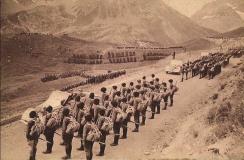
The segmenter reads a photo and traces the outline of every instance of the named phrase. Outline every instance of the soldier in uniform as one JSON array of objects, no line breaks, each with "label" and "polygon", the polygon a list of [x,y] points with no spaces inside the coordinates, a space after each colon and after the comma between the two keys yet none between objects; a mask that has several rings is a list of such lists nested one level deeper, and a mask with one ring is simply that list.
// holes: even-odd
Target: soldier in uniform
[{"label": "soldier in uniform", "polygon": [[135,92],[133,93],[134,95],[133,94],[134,97],[132,101],[132,104],[134,108],[134,114],[135,128],[131,131],[134,132],[139,132],[140,117],[140,113],[139,106],[142,102],[142,99],[138,96],[140,95],[139,92]]},{"label": "soldier in uniform", "polygon": [[104,153],[106,145],[106,137],[108,133],[106,132],[108,131],[103,130],[102,126],[103,126],[104,121],[105,123],[105,111],[106,110],[102,109],[99,111],[99,115],[100,115],[97,122],[98,129],[100,130],[101,134],[99,142],[100,144],[100,152],[96,155],[99,156],[104,156]]},{"label": "soldier in uniform", "polygon": [[119,141],[120,133],[121,122],[119,121],[118,121],[117,117],[120,111],[120,107],[119,109],[118,104],[116,101],[112,101],[111,103],[113,107],[112,116],[113,127],[114,135],[114,142],[111,144],[109,145],[113,146],[117,146]]},{"label": "soldier in uniform", "polygon": [[100,100],[99,99],[95,99],[94,102],[94,104],[92,108],[93,117],[95,124],[97,122],[99,115],[100,110],[104,110],[107,109],[103,106],[99,105],[100,104]]},{"label": "soldier in uniform", "polygon": [[101,88],[102,95],[101,99],[102,103],[102,105],[104,105],[105,97],[105,96],[109,94],[106,93],[107,89],[104,87]]},{"label": "soldier in uniform", "polygon": [[155,79],[155,74],[153,74],[151,75],[152,79],[151,81],[153,81],[154,83]]},{"label": "soldier in uniform", "polygon": [[74,136],[73,132],[68,133],[66,132],[68,125],[70,122],[70,110],[67,108],[66,107],[63,111],[64,119],[63,118],[62,131],[62,135],[64,136],[64,140],[65,146],[66,156],[62,157],[62,159],[69,159],[71,158],[72,144],[73,136]]},{"label": "soldier in uniform", "polygon": [[[82,102],[77,105],[78,109],[78,115],[76,119],[77,121],[80,125],[80,127],[78,131],[78,137],[81,137],[82,138],[83,131],[84,126],[86,122],[85,120],[85,116],[84,105],[86,105]],[[83,139],[82,139],[81,140],[81,144],[79,148],[76,150],[82,151],[84,150]]]},{"label": "soldier in uniform", "polygon": [[132,93],[134,89],[134,83],[132,82],[130,82],[129,88]]},{"label": "soldier in uniform", "polygon": [[92,160],[93,154],[93,150],[92,152],[94,142],[87,139],[88,133],[91,131],[92,127],[91,129],[92,121],[92,116],[89,114],[85,116],[86,124],[84,125],[83,134],[83,141],[86,154],[86,159],[88,160]]},{"label": "soldier in uniform", "polygon": [[150,118],[148,119],[154,119],[156,105],[155,101],[153,99],[156,93],[155,92],[155,88],[153,85],[151,88],[150,86],[151,91],[150,95],[150,99],[151,103],[150,102],[151,112],[152,114]]},{"label": "soldier in uniform", "polygon": [[121,86],[122,86],[121,89],[122,96],[125,97],[126,95],[127,90],[126,83],[122,83]]},{"label": "soldier in uniform", "polygon": [[166,110],[167,109],[168,101],[168,94],[167,87],[167,83],[164,82],[162,83],[163,87],[163,96],[164,104],[164,108],[162,108],[162,110]]},{"label": "soldier in uniform", "polygon": [[147,76],[143,76],[142,78],[142,82],[143,84],[147,84],[146,77]]},{"label": "soldier in uniform", "polygon": [[184,79],[185,69],[185,65],[184,63],[181,67],[181,81],[182,83]]},{"label": "soldier in uniform", "polygon": [[38,116],[36,112],[35,111],[31,111],[29,114],[29,117],[30,119],[27,125],[27,129],[26,136],[28,143],[28,144],[30,147],[30,151],[29,160],[35,160],[36,158],[37,147],[38,141],[40,135],[36,134],[32,134],[31,132],[32,128],[35,124]]},{"label": "soldier in uniform", "polygon": [[154,102],[156,106],[155,110],[157,110],[156,113],[156,114],[160,114],[160,107],[161,97],[162,97],[160,92],[160,88],[159,85],[156,85],[155,88],[155,93],[153,99]]},{"label": "soldier in uniform", "polygon": [[46,109],[47,114],[45,115],[44,124],[45,128],[44,133],[45,136],[47,141],[48,141],[47,146],[47,148],[45,152],[42,153],[46,154],[50,154],[52,152],[53,142],[54,135],[56,128],[56,126],[52,126],[56,124],[52,124],[48,123],[50,119],[51,119],[53,115],[52,114],[53,108],[52,106],[48,106]]},{"label": "soldier in uniform", "polygon": [[127,129],[128,131],[127,127],[129,119],[130,121],[130,116],[132,116],[128,113],[127,112],[128,105],[127,103],[127,99],[125,98],[124,97],[121,101],[121,106],[120,104],[123,114],[123,119],[122,123],[123,135],[119,138],[122,139],[126,139],[127,137]]},{"label": "soldier in uniform", "polygon": [[94,93],[90,93],[89,95],[90,96],[86,98],[84,102],[85,104],[85,108],[89,111],[91,111],[92,106],[93,106],[95,95]]},{"label": "soldier in uniform", "polygon": [[117,86],[112,86],[112,91],[111,89],[110,95],[111,101],[113,101],[115,96],[117,93]]},{"label": "soldier in uniform", "polygon": [[169,85],[170,96],[169,94],[170,98],[170,106],[173,106],[173,103],[174,91],[175,93],[174,88],[175,86],[173,84],[173,80],[171,79],[169,80],[170,86]]}]

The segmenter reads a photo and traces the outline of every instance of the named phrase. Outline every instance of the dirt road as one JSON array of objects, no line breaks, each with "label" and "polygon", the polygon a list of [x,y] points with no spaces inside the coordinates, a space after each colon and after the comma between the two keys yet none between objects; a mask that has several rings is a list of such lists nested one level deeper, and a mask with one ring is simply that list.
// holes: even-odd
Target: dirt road
[{"label": "dirt road", "polygon": [[[212,80],[194,78],[182,83],[177,83],[180,89],[175,96],[175,103],[173,107],[169,107],[166,111],[162,111],[160,115],[156,115],[154,120],[147,120],[145,126],[140,127],[140,133],[132,133],[133,124],[129,125],[128,140],[120,140],[118,147],[112,147],[108,144],[112,143],[113,136],[108,136],[107,146],[104,157],[99,158],[94,155],[94,159],[108,160],[117,159],[141,159],[164,158],[197,158],[191,150],[184,153],[179,149],[184,146],[178,146],[179,148],[178,152],[175,150],[170,150],[171,143],[176,145],[178,144],[174,140],[184,121],[191,117],[190,115],[199,110],[199,104],[212,93],[213,89],[217,87],[218,82],[218,77]],[[16,160],[14,159],[23,160],[28,158],[28,148],[25,137],[24,131],[25,125],[20,122],[16,122],[2,127],[1,134],[1,159],[6,160]],[[87,86],[87,90],[98,93],[101,86],[111,86],[115,84],[119,84],[123,81],[134,81],[143,76],[141,75],[148,75],[154,73],[162,80],[167,80],[172,77],[175,81],[179,80],[180,76],[166,75],[163,71],[164,67],[169,61],[169,57],[168,59],[162,60],[153,65],[129,70],[127,75],[117,79],[110,80],[95,86]],[[65,151],[63,146],[58,145],[62,138],[56,135],[55,138],[55,142],[53,152],[51,155],[45,155],[40,152],[45,151],[45,143],[39,140],[37,158],[39,160],[57,160],[64,156]],[[76,150],[79,146],[79,139],[73,138],[73,144],[72,159],[85,159],[85,153]],[[94,154],[98,153],[99,150],[97,142],[94,146]],[[183,55],[179,55],[179,59],[183,59]],[[187,144],[181,144],[188,148]],[[228,66],[223,72],[229,68]],[[148,118],[150,113],[149,112],[147,116]]]}]

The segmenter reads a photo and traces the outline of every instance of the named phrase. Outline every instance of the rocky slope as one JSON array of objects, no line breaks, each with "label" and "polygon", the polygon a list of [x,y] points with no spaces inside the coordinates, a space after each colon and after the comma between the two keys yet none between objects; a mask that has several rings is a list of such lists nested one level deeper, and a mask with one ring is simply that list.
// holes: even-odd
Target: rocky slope
[{"label": "rocky slope", "polygon": [[130,43],[138,41],[143,41],[158,42],[165,45],[170,45],[190,40],[201,37],[205,37],[215,33],[211,30],[201,27],[188,18],[180,14],[176,11],[166,5],[160,0],[154,0],[152,3],[145,0],[86,0],[80,1],[74,0],[69,3],[69,11],[74,11],[72,14],[67,12],[67,8],[61,6],[67,6],[67,2],[61,1],[55,5],[54,1],[48,1],[43,5],[38,5],[29,9],[20,11],[1,18],[2,25],[1,30],[1,34],[11,34],[23,32],[31,32],[61,34],[67,34],[85,40],[118,43]]}]

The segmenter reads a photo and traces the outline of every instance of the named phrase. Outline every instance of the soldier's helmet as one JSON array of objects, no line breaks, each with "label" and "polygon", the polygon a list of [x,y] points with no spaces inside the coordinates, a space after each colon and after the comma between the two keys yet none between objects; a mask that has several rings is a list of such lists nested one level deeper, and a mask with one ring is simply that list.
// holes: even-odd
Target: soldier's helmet
[{"label": "soldier's helmet", "polygon": [[117,86],[112,86],[112,88],[116,90],[117,88]]},{"label": "soldier's helmet", "polygon": [[155,74],[152,74],[151,77],[154,78],[155,76]]},{"label": "soldier's helmet", "polygon": [[144,80],[147,78],[144,76],[141,78]]},{"label": "soldier's helmet", "polygon": [[133,86],[135,84],[132,82],[130,82],[130,85]]},{"label": "soldier's helmet", "polygon": [[169,83],[173,83],[173,80],[171,79],[169,79]]},{"label": "soldier's helmet", "polygon": [[126,86],[126,83],[124,83],[120,84],[124,87]]}]

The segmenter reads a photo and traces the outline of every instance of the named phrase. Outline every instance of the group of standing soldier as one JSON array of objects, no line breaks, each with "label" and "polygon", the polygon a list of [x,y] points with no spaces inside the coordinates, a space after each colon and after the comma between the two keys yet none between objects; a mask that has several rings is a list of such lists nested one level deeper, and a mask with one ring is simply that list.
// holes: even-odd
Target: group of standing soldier
[{"label": "group of standing soldier", "polygon": [[[62,127],[62,132],[61,136],[63,141],[60,145],[65,145],[65,151],[66,155],[63,159],[71,159],[72,143],[73,137],[79,137],[80,144],[79,151],[85,151],[87,160],[91,160],[93,156],[93,151],[92,151],[94,142],[98,142],[100,146],[100,150],[97,156],[104,156],[106,145],[106,137],[110,134],[114,136],[113,143],[109,144],[116,147],[119,143],[119,139],[126,139],[128,135],[128,123],[133,123],[135,126],[132,132],[139,132],[140,126],[144,126],[146,122],[147,111],[151,115],[148,119],[154,119],[156,114],[160,114],[160,110],[166,110],[168,106],[168,98],[169,100],[169,106],[173,106],[174,93],[177,91],[177,87],[173,84],[173,80],[171,79],[167,82],[163,82],[153,74],[152,74],[149,82],[145,76],[136,82],[130,82],[129,84],[123,83],[119,86],[113,86],[109,92],[105,87],[101,87],[101,97],[97,98],[94,93],[90,93],[88,97],[82,98],[78,95],[75,96],[73,101],[68,102],[62,100],[60,109],[56,112],[54,112],[51,106],[48,106],[43,113],[44,121],[44,133],[47,143],[47,150],[43,153],[48,154],[52,154],[53,141],[54,135],[59,134],[55,131],[58,127]],[[30,120],[27,126],[28,130],[26,135],[28,142],[34,142],[30,144],[31,147],[30,160],[34,160],[35,158],[36,148],[40,134],[33,134],[33,127],[37,121],[38,117],[36,112],[32,111],[30,114]],[[109,133],[111,128],[114,133]],[[122,134],[120,133],[122,129]]]},{"label": "group of standing soldier", "polygon": [[124,70],[122,71],[112,72],[110,73],[93,76],[90,76],[86,75],[86,78],[88,78],[84,81],[79,82],[74,84],[71,84],[62,88],[61,91],[67,91],[77,87],[82,86],[89,84],[96,84],[101,83],[107,80],[108,79],[113,79],[126,74],[126,71]]},{"label": "group of standing soldier", "polygon": [[226,65],[229,64],[229,60],[231,56],[230,54],[214,53],[212,54],[207,55],[209,56],[204,56],[200,58],[193,61],[189,61],[181,66],[181,80],[183,83],[184,77],[186,81],[190,76],[193,77],[194,77],[199,74],[200,78],[200,79],[206,76],[208,76],[209,79],[213,79],[215,75],[219,74],[221,71],[221,67]]}]

